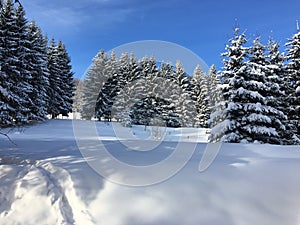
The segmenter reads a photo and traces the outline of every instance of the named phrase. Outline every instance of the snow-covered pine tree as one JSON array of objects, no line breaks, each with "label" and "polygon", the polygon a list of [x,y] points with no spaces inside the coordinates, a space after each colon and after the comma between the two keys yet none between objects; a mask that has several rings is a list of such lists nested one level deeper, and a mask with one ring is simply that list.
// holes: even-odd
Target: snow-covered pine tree
[{"label": "snow-covered pine tree", "polygon": [[208,122],[210,114],[210,108],[208,90],[208,81],[209,83],[208,77],[202,70],[200,66],[201,65],[197,65],[194,71],[192,79],[193,93],[195,96],[197,115],[196,120],[197,118],[196,125],[198,127],[208,128]]},{"label": "snow-covered pine tree", "polygon": [[[294,144],[293,137],[293,132],[290,125],[287,115],[288,111],[287,110],[289,105],[288,102],[288,97],[285,90],[289,85],[286,78],[284,68],[284,54],[280,53],[279,48],[279,44],[272,39],[270,39],[268,43],[268,52],[266,64],[266,84],[268,88],[267,97],[267,104],[273,107],[279,111],[280,116],[276,116],[281,122],[285,127],[285,129],[277,129],[278,134],[279,133],[282,144]],[[284,114],[282,116],[281,112]]]},{"label": "snow-covered pine tree", "polygon": [[288,82],[287,89],[286,87],[286,92],[288,96],[288,101],[289,105],[287,114],[292,126],[293,126],[293,130],[296,135],[295,142],[298,142],[300,137],[300,99],[299,95],[300,91],[300,33],[298,30],[298,33],[294,34],[292,38],[288,40],[287,45],[286,43],[287,49],[287,57],[286,57],[288,61],[285,69]]},{"label": "snow-covered pine tree", "polygon": [[141,72],[138,78],[142,78],[142,82],[134,82],[133,90],[136,102],[131,110],[132,111],[131,116],[133,124],[150,125],[151,120],[158,116],[158,114],[162,114],[160,108],[162,103],[159,103],[161,100],[157,95],[156,91],[160,91],[155,89],[157,86],[157,82],[156,78],[158,78],[159,72],[158,68],[156,64],[156,60],[154,56],[150,57],[152,58],[144,57],[139,63]]},{"label": "snow-covered pine tree", "polygon": [[59,114],[64,113],[66,108],[68,104],[65,100],[64,96],[65,92],[64,87],[65,89],[65,85],[63,84],[64,80],[64,75],[62,75],[64,70],[62,65],[61,64],[63,60],[63,59],[60,58],[62,57],[61,46],[56,45],[55,42],[54,38],[52,38],[48,47],[47,52],[48,59],[49,81],[49,86],[48,93],[49,99],[48,106],[47,110],[52,119],[56,118]]},{"label": "snow-covered pine tree", "polygon": [[18,86],[17,84],[22,83],[20,72],[19,70],[20,62],[17,56],[18,56],[19,45],[20,39],[19,27],[17,26],[16,19],[16,12],[13,4],[11,0],[7,0],[3,6],[1,10],[0,29],[1,34],[0,35],[1,57],[0,61],[1,65],[0,67],[1,71],[1,89],[0,94],[1,100],[1,124],[10,125],[18,124],[23,123],[27,121],[27,116],[28,110],[26,107],[27,103],[27,97],[23,98],[22,93],[23,85]]},{"label": "snow-covered pine tree", "polygon": [[234,37],[228,40],[229,44],[225,46],[227,51],[221,55],[226,57],[223,61],[224,66],[223,71],[219,72],[223,82],[221,88],[223,99],[217,103],[211,115],[210,122],[213,125],[211,134],[209,138],[211,142],[221,141],[222,142],[233,142],[237,143],[245,139],[244,132],[241,128],[244,122],[243,119],[245,115],[243,107],[243,103],[248,101],[245,87],[244,80],[247,75],[247,69],[245,61],[247,54],[247,48],[243,46],[247,41],[244,33],[239,34],[239,28],[234,28]]},{"label": "snow-covered pine tree", "polygon": [[181,122],[182,126],[187,127],[191,127],[195,125],[196,121],[196,103],[192,98],[192,94],[190,88],[191,81],[190,80],[191,78],[186,74],[181,62],[177,60],[176,64],[174,73],[173,73],[175,85],[178,87],[180,93],[176,93],[178,98],[177,101],[178,101],[176,105],[180,106],[181,107],[176,107],[176,111],[179,116],[180,114]]},{"label": "snow-covered pine tree", "polygon": [[115,99],[120,89],[118,80],[119,78],[119,67],[115,52],[113,50],[110,57],[105,63],[104,67],[103,76],[105,73],[106,80],[99,94],[99,96],[97,100],[96,109],[96,116],[100,121],[102,117],[107,121],[111,121],[112,117],[112,107]]},{"label": "snow-covered pine tree", "polygon": [[178,95],[176,94],[178,90],[180,87],[176,84],[175,80],[174,76],[173,78],[174,72],[173,67],[171,63],[166,63],[162,62],[161,65],[159,73],[162,80],[160,89],[162,90],[164,98],[166,105],[165,103],[164,109],[162,113],[162,117],[168,127],[179,127],[181,126],[181,122],[179,116],[176,112],[176,104],[178,100]]},{"label": "snow-covered pine tree", "polygon": [[127,126],[131,126],[130,109],[128,102],[130,101],[131,95],[130,93],[125,93],[127,92],[122,89],[126,86],[127,82],[127,78],[130,77],[129,57],[128,53],[122,53],[118,62],[119,67],[118,70],[118,74],[116,78],[118,82],[118,86],[117,84],[118,89],[117,96],[113,103],[113,116],[116,120],[121,122],[123,125]]},{"label": "snow-covered pine tree", "polygon": [[63,104],[60,108],[60,112],[58,113],[63,116],[67,116],[69,115],[67,114],[72,112],[72,108],[74,91],[74,80],[73,76],[74,74],[72,71],[71,60],[66,48],[62,41],[59,41],[56,47],[57,49],[57,53],[58,59],[57,63],[59,70],[59,78],[61,82],[60,87],[62,91],[62,96]]},{"label": "snow-covered pine tree", "polygon": [[221,82],[220,77],[216,69],[215,65],[212,65],[209,70],[208,75],[208,91],[209,105],[209,109],[212,110],[218,102],[220,102],[222,97],[220,91]]},{"label": "snow-covered pine tree", "polygon": [[78,79],[75,78],[74,81],[75,90],[73,102],[73,119],[80,119],[80,113],[83,106],[83,94],[84,82],[82,80]]},{"label": "snow-covered pine tree", "polygon": [[14,85],[13,89],[16,94],[20,96],[23,100],[21,104],[17,107],[18,115],[16,121],[20,123],[27,123],[29,118],[35,118],[34,113],[30,109],[33,103],[31,98],[32,94],[34,88],[31,83],[32,78],[30,65],[28,59],[29,56],[33,54],[32,49],[31,43],[28,39],[27,26],[27,20],[25,17],[25,12],[21,4],[19,4],[15,10],[16,17],[15,22],[18,40],[18,43],[15,56],[18,60],[17,67],[18,73],[19,71],[19,76],[16,80],[18,85]]},{"label": "snow-covered pine tree", "polygon": [[[221,90],[222,85],[220,77],[220,75],[216,70],[216,69],[215,65],[212,65],[209,70],[208,75],[208,95],[209,103],[208,101],[210,112],[210,113],[209,117],[211,117],[212,114],[219,110],[220,105],[222,102],[223,98],[222,93],[222,88]],[[216,121],[216,120],[212,122],[210,118],[209,118],[208,123],[208,127],[213,127],[218,123],[221,121]]]},{"label": "snow-covered pine tree", "polygon": [[244,94],[246,101],[243,105],[243,109],[246,113],[243,120],[242,130],[245,136],[244,140],[248,142],[255,142],[276,144],[280,144],[282,143],[279,132],[284,132],[285,128],[281,121],[285,118],[285,114],[274,107],[274,100],[270,98],[274,92],[274,83],[270,81],[272,75],[268,76],[269,71],[266,65],[266,54],[265,56],[266,47],[260,43],[260,37],[256,37],[253,43],[249,50],[249,60],[247,63],[247,70],[248,74],[244,78]]},{"label": "snow-covered pine tree", "polygon": [[84,81],[83,96],[83,106],[81,112],[82,117],[83,119],[87,119],[89,120],[95,117],[95,115],[96,103],[100,92],[103,86],[105,81],[107,80],[106,75],[108,75],[102,72],[106,69],[105,68],[107,59],[107,56],[103,49],[94,57],[93,62],[89,69],[85,75]]},{"label": "snow-covered pine tree", "polygon": [[49,98],[47,109],[47,113],[50,115],[52,119],[56,118],[61,112],[61,111],[64,107],[63,91],[61,85],[62,81],[60,76],[61,74],[59,62],[58,49],[56,44],[54,38],[52,38],[49,45],[47,49],[48,62],[49,78],[49,88],[47,94]]},{"label": "snow-covered pine tree", "polygon": [[47,45],[45,41],[40,28],[36,25],[33,20],[28,26],[27,30],[28,34],[28,40],[30,43],[32,54],[28,55],[26,60],[29,68],[32,79],[30,81],[33,88],[32,93],[29,95],[32,101],[32,105],[29,106],[32,117],[30,117],[30,120],[45,120],[47,113],[47,106],[49,99],[47,92],[49,88],[49,71],[47,65]]},{"label": "snow-covered pine tree", "polygon": [[12,124],[14,119],[12,114],[13,110],[14,110],[10,104],[14,97],[9,88],[12,85],[11,80],[7,73],[8,68],[5,68],[5,61],[8,54],[7,43],[6,45],[7,40],[7,36],[8,28],[7,24],[12,23],[13,19],[12,10],[12,5],[7,5],[10,7],[4,7],[4,6],[1,0],[0,23],[0,128],[4,126],[8,126]]}]

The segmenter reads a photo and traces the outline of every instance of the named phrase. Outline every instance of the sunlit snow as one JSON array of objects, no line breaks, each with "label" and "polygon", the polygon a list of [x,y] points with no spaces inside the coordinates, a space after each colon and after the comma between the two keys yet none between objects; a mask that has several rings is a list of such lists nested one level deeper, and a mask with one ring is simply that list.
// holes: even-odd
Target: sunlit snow
[{"label": "sunlit snow", "polygon": [[[63,120],[56,120],[21,130],[14,130],[9,134],[16,146],[11,143],[4,137],[0,137],[0,224],[10,225],[17,224],[35,225],[40,224],[69,224],[148,225],[167,224],[251,225],[255,224],[272,225],[300,225],[300,178],[298,174],[300,167],[300,146],[280,146],[253,144],[223,144],[219,154],[211,166],[205,171],[201,173],[197,170],[206,145],[207,135],[205,129],[189,129],[189,134],[184,139],[185,143],[197,141],[195,134],[201,139],[192,157],[184,168],[171,178],[158,184],[145,187],[132,187],[115,184],[103,178],[90,168],[86,161],[94,158],[83,159],[74,139],[71,121]],[[166,140],[160,144],[158,148],[152,151],[142,152],[128,151],[116,140],[111,124],[97,123],[97,129],[101,139],[119,160],[136,165],[156,162],[171,154],[181,132],[177,129],[167,129],[165,135]],[[144,141],[153,141],[150,128],[136,126],[126,130]],[[98,162],[110,164],[105,158]],[[83,127],[89,121],[82,121]],[[183,146],[182,155],[187,150]]]}]

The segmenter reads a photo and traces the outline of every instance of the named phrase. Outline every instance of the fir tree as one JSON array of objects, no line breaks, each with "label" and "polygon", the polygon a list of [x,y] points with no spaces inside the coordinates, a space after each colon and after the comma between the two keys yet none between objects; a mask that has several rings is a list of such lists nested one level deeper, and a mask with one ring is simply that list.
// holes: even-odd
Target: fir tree
[{"label": "fir tree", "polygon": [[72,108],[74,91],[74,82],[73,77],[74,73],[72,71],[71,60],[69,56],[65,46],[62,42],[60,40],[56,47],[57,49],[57,56],[58,58],[57,65],[59,69],[59,73],[58,75],[61,82],[60,84],[60,88],[62,92],[61,98],[62,96],[63,105],[60,106],[60,109],[59,114],[63,115],[64,116],[68,116],[68,113],[72,112]]},{"label": "fir tree", "polygon": [[292,128],[294,132],[297,136],[294,138],[295,142],[298,142],[300,137],[300,100],[299,96],[300,84],[300,32],[298,32],[290,39],[286,45],[287,47],[287,58],[288,62],[285,69],[287,78],[287,84],[286,92],[288,96],[288,101],[289,105],[288,110],[288,116],[291,123]]},{"label": "fir tree", "polygon": [[[195,125],[196,121],[196,102],[192,100],[192,95],[190,89],[190,79],[185,72],[181,62],[177,61],[176,63],[175,70],[173,74],[174,78],[174,85],[178,87],[176,93],[173,93],[173,100],[176,95],[177,95],[177,103],[176,112],[179,116],[180,114],[181,122],[182,126],[189,127],[191,127]],[[180,97],[179,99],[178,97],[179,95]]]},{"label": "fir tree", "polygon": [[218,103],[219,102],[221,102],[222,98],[222,94],[220,90],[221,84],[220,76],[216,70],[216,69],[215,65],[212,65],[209,70],[208,75],[208,96],[209,102],[208,102],[210,113],[212,112],[215,107]]},{"label": "fir tree", "polygon": [[93,62],[86,74],[85,77],[84,81],[83,96],[83,105],[81,113],[83,119],[90,119],[94,117],[95,117],[96,107],[97,100],[100,92],[103,86],[105,81],[107,80],[106,75],[108,74],[103,73],[104,71],[107,59],[107,56],[103,49],[94,57]]},{"label": "fir tree", "polygon": [[269,82],[272,75],[268,76],[269,71],[267,66],[265,53],[266,47],[260,43],[260,38],[258,37],[253,41],[253,45],[250,49],[249,62],[247,63],[248,75],[244,78],[245,82],[244,82],[246,91],[245,93],[247,100],[244,104],[244,110],[246,114],[244,118],[244,124],[242,127],[245,137],[248,142],[253,142],[258,141],[262,143],[281,144],[281,141],[279,131],[284,132],[285,128],[281,121],[285,118],[285,114],[274,107],[274,100],[270,99],[270,97],[274,91],[273,83]]},{"label": "fir tree", "polygon": [[83,107],[83,94],[84,82],[80,80],[75,78],[74,81],[75,90],[73,102],[73,118],[78,119],[79,119],[79,117],[78,115],[81,111]]},{"label": "fir tree", "polygon": [[62,91],[60,87],[60,83],[61,83],[59,76],[60,71],[59,70],[57,63],[58,63],[58,55],[56,46],[54,38],[52,38],[50,42],[50,44],[47,49],[47,54],[48,60],[47,65],[49,72],[49,88],[47,91],[47,95],[49,96],[49,100],[47,106],[47,112],[50,116],[51,114],[52,119],[56,118],[59,115],[60,111],[60,107],[63,103],[62,95]]},{"label": "fir tree", "polygon": [[9,125],[13,125],[16,123],[21,123],[25,122],[28,110],[25,105],[26,105],[28,99],[23,98],[21,90],[23,86],[19,69],[20,63],[18,57],[18,46],[20,41],[19,36],[20,36],[16,21],[16,12],[13,4],[11,0],[7,0],[1,10],[0,29],[1,33],[0,37],[1,37],[0,43],[1,49],[1,61],[0,59],[1,67],[1,100],[1,124]]},{"label": "fir tree", "polygon": [[28,40],[30,43],[32,54],[28,55],[26,60],[28,64],[29,70],[32,78],[30,81],[30,83],[33,88],[32,92],[30,93],[30,97],[32,101],[32,105],[29,107],[32,115],[31,120],[45,120],[47,113],[47,108],[49,100],[49,96],[47,94],[47,90],[49,90],[49,72],[47,64],[47,45],[45,41],[40,28],[36,25],[34,21],[28,25]]},{"label": "fir tree", "polygon": [[210,113],[210,108],[208,90],[208,81],[209,83],[208,77],[201,69],[200,65],[198,65],[195,69],[192,80],[193,86],[193,92],[195,96],[196,105],[197,113],[197,119],[196,126],[205,128],[208,127],[208,121]]},{"label": "fir tree", "polygon": [[[281,143],[284,144],[293,144],[293,133],[287,116],[288,110],[287,112],[288,106],[288,97],[286,93],[286,87],[288,87],[288,83],[285,75],[284,64],[284,56],[279,50],[279,44],[272,39],[270,39],[268,43],[268,53],[266,63],[266,82],[268,88],[267,93],[267,103],[268,105],[277,109],[280,115],[275,117],[280,120],[282,124],[285,128],[281,125],[277,131],[280,135]],[[284,115],[280,114],[283,113]]]},{"label": "fir tree", "polygon": [[244,85],[244,78],[247,74],[247,69],[245,61],[247,54],[247,48],[243,47],[247,41],[244,34],[239,34],[239,29],[235,28],[233,38],[229,40],[229,45],[226,45],[226,52],[221,55],[227,57],[223,60],[224,66],[221,75],[223,82],[221,89],[223,97],[222,101],[218,102],[215,107],[210,120],[213,125],[212,129],[212,133],[210,136],[210,141],[235,142],[241,142],[245,138],[241,127],[243,124],[243,118],[245,114],[242,103],[247,101]]}]

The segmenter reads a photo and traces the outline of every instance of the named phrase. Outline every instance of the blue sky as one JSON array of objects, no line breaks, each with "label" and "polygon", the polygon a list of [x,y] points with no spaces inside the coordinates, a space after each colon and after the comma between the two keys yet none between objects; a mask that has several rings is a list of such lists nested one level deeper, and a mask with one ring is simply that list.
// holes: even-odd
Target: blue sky
[{"label": "blue sky", "polygon": [[296,20],[300,20],[300,0],[275,0],[271,1],[257,0],[248,1],[228,0],[203,0],[180,0],[87,0],[21,0],[24,6],[29,20],[34,19],[36,22],[49,37],[53,37],[64,42],[71,57],[73,69],[76,77],[82,77],[84,73],[91,63],[92,59],[102,47],[107,51],[130,42],[145,40],[161,40],[176,43],[191,50],[203,59],[209,66],[215,64],[219,70],[222,65],[222,59],[220,55],[224,50],[227,41],[232,35],[233,28],[237,20],[241,30],[245,32],[250,44],[256,35],[261,35],[264,43],[271,36],[282,45],[296,32]]}]

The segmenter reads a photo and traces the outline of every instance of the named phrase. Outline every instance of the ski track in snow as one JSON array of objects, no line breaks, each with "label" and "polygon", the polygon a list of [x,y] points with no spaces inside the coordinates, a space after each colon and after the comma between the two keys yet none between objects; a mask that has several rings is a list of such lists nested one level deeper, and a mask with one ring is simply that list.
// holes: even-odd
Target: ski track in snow
[{"label": "ski track in snow", "polygon": [[[40,216],[46,216],[45,218],[41,218],[37,215],[25,220],[27,225],[34,225],[41,221],[45,221],[45,224],[59,224],[63,225],[78,224],[95,224],[86,209],[86,205],[77,197],[70,174],[66,170],[54,166],[48,162],[39,161],[33,162],[29,160],[24,160],[17,162],[17,160],[7,158],[6,160],[2,160],[2,165],[0,165],[0,181],[1,185],[0,190],[0,202],[2,203],[0,206],[0,225],[1,223],[1,218],[6,217],[6,225],[13,224],[19,224],[20,219],[15,217],[15,215],[19,216],[23,208],[31,208],[35,203],[39,204],[43,203],[48,206],[47,209],[52,208],[53,213],[47,211],[41,214]],[[43,208],[43,205],[38,205],[34,206]],[[53,216],[57,219],[54,221],[52,220]],[[28,199],[28,196],[35,199]],[[12,177],[15,179],[10,179]]]}]

